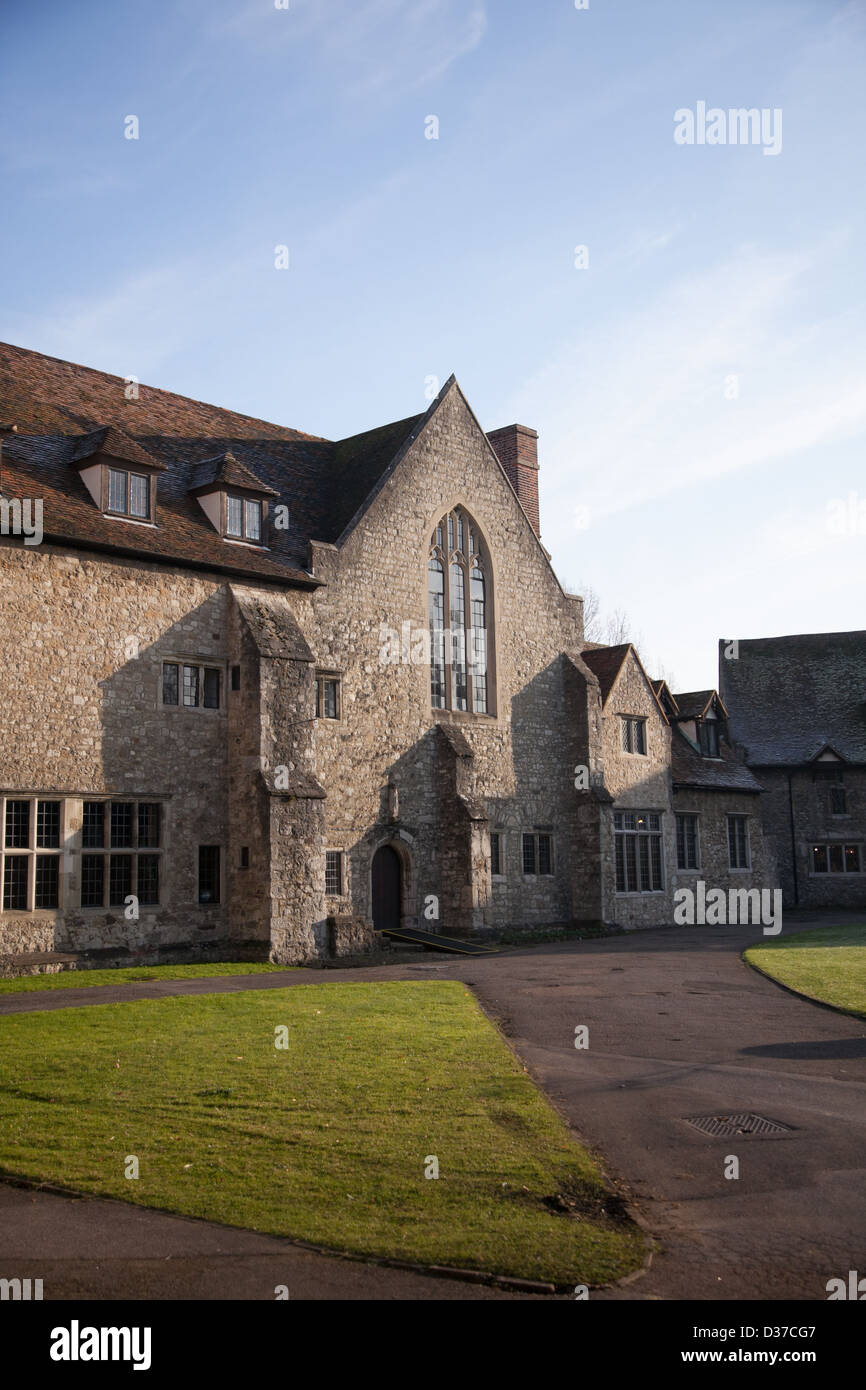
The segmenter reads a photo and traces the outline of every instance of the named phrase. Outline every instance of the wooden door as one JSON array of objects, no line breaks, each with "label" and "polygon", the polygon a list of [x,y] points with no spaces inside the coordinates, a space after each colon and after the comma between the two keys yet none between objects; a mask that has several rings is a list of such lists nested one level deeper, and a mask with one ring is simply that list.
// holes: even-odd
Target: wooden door
[{"label": "wooden door", "polygon": [[372,911],[374,927],[378,930],[399,928],[401,916],[401,865],[399,856],[395,850],[389,846],[383,846],[376,851],[372,865]]}]

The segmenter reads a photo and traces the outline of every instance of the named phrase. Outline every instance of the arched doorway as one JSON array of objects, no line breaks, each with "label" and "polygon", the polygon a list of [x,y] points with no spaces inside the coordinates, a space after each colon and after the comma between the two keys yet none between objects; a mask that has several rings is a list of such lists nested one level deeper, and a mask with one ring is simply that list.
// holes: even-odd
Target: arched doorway
[{"label": "arched doorway", "polygon": [[400,856],[389,844],[377,849],[372,862],[372,914],[374,926],[377,930],[400,928],[401,906],[402,869]]}]

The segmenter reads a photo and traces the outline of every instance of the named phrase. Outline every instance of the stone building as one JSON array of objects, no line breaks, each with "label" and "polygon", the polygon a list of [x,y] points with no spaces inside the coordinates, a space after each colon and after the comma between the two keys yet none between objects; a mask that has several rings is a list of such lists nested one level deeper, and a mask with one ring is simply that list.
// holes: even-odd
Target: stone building
[{"label": "stone building", "polygon": [[785,907],[866,907],[866,631],[800,635],[719,643],[720,690],[730,710],[730,727],[740,753],[765,789],[761,802],[764,830],[778,866]]},{"label": "stone building", "polygon": [[675,698],[653,687],[632,647],[591,648],[584,642],[582,600],[563,591],[539,537],[537,434],[517,424],[485,435],[453,377],[424,413],[335,443],[13,347],[0,347],[0,588],[3,653],[0,955],[3,969],[35,969],[64,955],[81,962],[252,954],[288,963],[357,949],[373,939],[373,927],[412,926],[456,936],[599,920],[628,927],[669,922],[677,876],[696,868],[677,814],[700,818],[699,843],[714,873],[727,874],[724,849],[732,815],[747,821],[739,881],[766,882],[755,779],[726,750],[720,761],[692,735],[713,710],[680,719]]}]

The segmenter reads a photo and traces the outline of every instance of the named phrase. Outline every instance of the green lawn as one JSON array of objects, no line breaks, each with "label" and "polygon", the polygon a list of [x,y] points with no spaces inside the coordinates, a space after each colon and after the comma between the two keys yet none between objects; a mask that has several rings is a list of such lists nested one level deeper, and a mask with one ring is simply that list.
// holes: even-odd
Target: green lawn
[{"label": "green lawn", "polygon": [[292,968],[264,963],[227,963],[175,965],[63,971],[55,974],[41,974],[0,980],[0,993],[10,993],[49,989],[90,987],[121,984],[138,981],[166,980],[252,974],[279,971]]},{"label": "green lawn", "polygon": [[788,987],[814,999],[866,1017],[866,923],[814,930],[766,941],[747,950],[744,955],[747,962]]},{"label": "green lawn", "polygon": [[[451,981],[363,984],[324,984],[230,995],[207,995],[5,1016],[0,1031],[0,1169],[172,1211],[363,1253],[474,1268],[565,1284],[606,1282],[639,1266],[645,1245],[639,1229],[616,1213],[595,1165],[528,1077],[464,985]],[[139,1158],[139,1180],[123,1177],[128,1154]],[[288,1027],[288,1050],[275,1048],[275,1028]],[[439,1180],[424,1176],[431,1155],[439,1160]]]}]

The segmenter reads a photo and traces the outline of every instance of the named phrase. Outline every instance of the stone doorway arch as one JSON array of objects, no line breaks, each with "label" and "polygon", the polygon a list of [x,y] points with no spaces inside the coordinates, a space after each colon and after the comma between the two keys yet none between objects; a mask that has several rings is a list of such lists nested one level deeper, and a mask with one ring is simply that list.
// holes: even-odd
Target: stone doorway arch
[{"label": "stone doorway arch", "polygon": [[403,891],[403,871],[402,858],[392,844],[386,843],[378,848],[373,857],[371,870],[372,919],[376,930],[392,929],[397,930],[401,926]]}]

